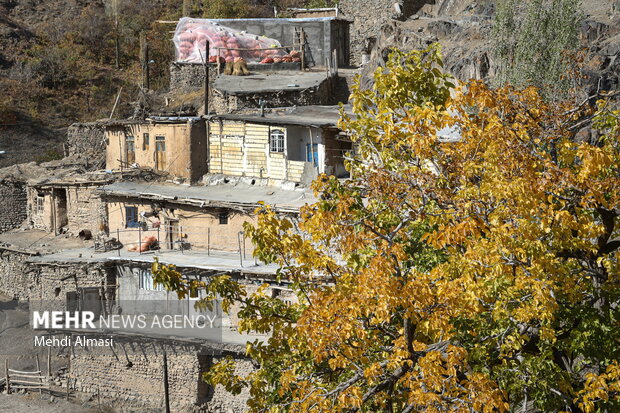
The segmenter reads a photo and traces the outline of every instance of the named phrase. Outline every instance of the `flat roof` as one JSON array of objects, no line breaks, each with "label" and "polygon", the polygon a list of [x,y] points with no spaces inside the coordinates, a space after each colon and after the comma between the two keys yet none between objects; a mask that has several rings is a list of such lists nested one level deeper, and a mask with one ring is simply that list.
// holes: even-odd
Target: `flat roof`
[{"label": "flat roof", "polygon": [[52,253],[69,249],[83,248],[92,245],[93,241],[84,241],[78,238],[67,235],[63,235],[55,236],[53,232],[49,232],[30,229],[32,230],[16,230],[0,234],[0,249],[8,250],[30,255],[35,255]]},{"label": "flat roof", "polygon": [[219,75],[213,84],[213,88],[219,91],[224,92],[230,95],[240,95],[244,94],[295,91],[299,91],[318,87],[327,80],[327,74],[322,71],[312,72],[290,71],[281,71],[277,72],[256,72],[248,76]]},{"label": "flat roof", "polygon": [[251,185],[239,182],[228,184],[221,184],[198,186],[160,183],[118,182],[103,187],[99,189],[103,196],[111,196],[166,201],[174,203],[191,205],[201,207],[223,207],[241,210],[253,210],[261,202],[273,206],[275,210],[283,212],[297,212],[303,205],[317,202],[312,193],[304,189],[285,190],[271,186],[259,185]]},{"label": "flat roof", "polygon": [[173,265],[179,268],[191,268],[207,270],[218,272],[232,272],[247,275],[263,276],[267,279],[271,279],[279,267],[277,264],[266,264],[256,261],[248,254],[245,259],[240,259],[239,252],[209,251],[197,251],[193,250],[183,251],[149,251],[141,253],[124,249],[98,253],[92,248],[64,249],[51,254],[31,257],[28,262],[43,264],[66,263],[109,263],[122,265],[127,263],[152,264],[156,257],[161,264]]},{"label": "flat roof", "polygon": [[[261,124],[293,125],[326,128],[337,128],[337,124],[340,119],[340,106],[327,106],[313,105],[311,106],[302,106],[290,108],[276,109],[266,110],[264,116],[260,116],[260,111],[252,114],[218,114],[209,116],[209,120],[216,119],[230,120],[237,121],[244,121]],[[345,105],[344,109],[347,114],[352,115],[350,105]]]}]

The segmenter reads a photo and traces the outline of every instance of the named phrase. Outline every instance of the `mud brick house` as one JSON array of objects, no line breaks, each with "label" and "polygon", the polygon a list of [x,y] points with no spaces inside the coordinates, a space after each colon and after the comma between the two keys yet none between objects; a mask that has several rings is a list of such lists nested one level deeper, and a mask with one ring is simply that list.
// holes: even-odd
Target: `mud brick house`
[{"label": "mud brick house", "polygon": [[344,157],[352,148],[351,140],[336,127],[339,117],[338,107],[330,106],[307,106],[272,111],[268,113],[247,115],[214,115],[209,118],[209,172],[235,176],[246,176],[308,184],[319,174],[323,173],[345,178],[348,174],[344,167]]},{"label": "mud brick house", "polygon": [[[12,181],[0,182],[0,193],[8,195],[5,205],[16,205],[15,215],[0,216],[0,231],[17,227],[25,220],[27,229],[0,234],[0,292],[20,300],[47,300],[59,308],[88,310],[100,315],[141,311],[154,314],[169,306],[178,306],[189,315],[198,296],[180,299],[153,282],[153,262],[175,266],[185,278],[205,280],[224,274],[242,283],[250,293],[267,283],[264,292],[287,302],[297,300],[289,282],[277,278],[278,265],[262,263],[252,256],[253,248],[242,232],[244,223],[256,223],[256,208],[267,203],[279,214],[295,218],[303,206],[317,201],[308,189],[312,180],[322,173],[346,179],[345,158],[355,149],[348,135],[338,127],[340,107],[328,106],[347,99],[338,98],[336,67],[349,65],[349,22],[333,16],[292,19],[244,19],[219,21],[233,30],[272,37],[285,46],[300,44],[302,32],[306,39],[304,51],[308,70],[302,71],[297,61],[250,66],[251,76],[223,76],[214,63],[207,65],[209,95],[204,99],[205,66],[194,62],[173,62],[170,93],[145,102],[137,119],[103,121],[90,125],[75,125],[68,145],[74,156],[84,152],[95,154],[91,166],[105,164],[105,170],[90,173],[81,168],[65,172],[48,168],[43,176],[30,176],[15,188]],[[236,332],[240,307],[234,307],[229,315],[222,315],[221,336],[218,340],[142,332],[115,332],[116,345],[104,348],[79,348],[69,351],[68,372],[72,389],[138,411],[164,407],[163,376],[167,369],[172,411],[244,411],[248,393],[232,396],[219,387],[212,388],[200,379],[223,356],[232,356],[240,373],[249,373],[255,366],[244,354],[247,341],[266,337],[242,336]],[[89,331],[89,338],[106,337],[106,331]],[[78,334],[69,330],[48,331],[50,335]],[[208,101],[207,111],[199,110]]]},{"label": "mud brick house", "polygon": [[81,233],[89,238],[98,232],[105,229],[105,222],[100,218],[104,215],[102,210],[104,206],[101,202],[96,190],[102,185],[112,181],[111,179],[98,181],[79,180],[73,181],[60,181],[45,183],[30,183],[27,188],[28,198],[28,222],[30,227],[56,234],[66,232],[76,236]]},{"label": "mud brick house", "polygon": [[131,168],[149,168],[188,181],[198,181],[207,171],[207,147],[205,123],[203,119],[195,117],[154,117],[144,120],[132,120],[112,122],[108,123],[105,128],[106,146],[106,168],[112,170],[119,170]]},{"label": "mud brick house", "polygon": [[[144,237],[155,236],[159,250],[239,251],[240,247],[247,244],[241,235],[244,222],[256,222],[253,212],[261,202],[272,205],[277,212],[295,214],[306,202],[312,202],[313,197],[304,190],[285,190],[268,186],[265,181],[261,182],[253,181],[243,182],[222,178],[228,180],[228,184],[223,183],[211,185],[188,186],[160,183],[120,182],[101,187],[101,196],[107,205],[109,232],[111,236],[117,236],[124,246],[136,246]],[[251,247],[243,248],[244,255],[251,254]]]}]

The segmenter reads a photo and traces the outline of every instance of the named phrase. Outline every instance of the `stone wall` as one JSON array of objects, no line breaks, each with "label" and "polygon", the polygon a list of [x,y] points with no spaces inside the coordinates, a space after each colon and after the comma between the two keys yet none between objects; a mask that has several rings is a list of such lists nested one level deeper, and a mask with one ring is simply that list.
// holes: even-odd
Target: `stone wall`
[{"label": "stone wall", "polygon": [[0,181],[0,233],[8,231],[21,226],[27,217],[27,200],[25,183],[11,180]]},{"label": "stone wall", "polygon": [[[227,392],[219,386],[214,389],[202,380],[202,374],[208,370],[210,366],[223,357],[203,355],[187,346],[172,345],[152,339],[126,342],[116,340],[114,348],[76,348],[70,360],[70,375],[76,378],[75,389],[80,392],[94,396],[99,393],[103,402],[112,403],[118,408],[156,409],[164,407],[163,362],[163,349],[167,354],[168,380],[171,412],[241,412],[247,409],[245,403],[249,396],[247,391],[235,396]],[[245,357],[234,355],[237,365],[237,374],[248,375],[253,369],[252,362]]]},{"label": "stone wall", "polygon": [[95,289],[104,293],[112,294],[111,286],[115,284],[116,273],[114,269],[102,263],[70,263],[62,264],[38,262],[35,254],[6,247],[0,247],[0,293],[21,300],[41,300],[57,302],[63,307],[66,303],[68,293],[73,293],[80,289],[86,288]]},{"label": "stone wall", "polygon": [[[204,66],[200,64],[172,63],[170,66],[170,83],[169,88],[171,93],[180,92],[185,92],[204,88]],[[217,76],[217,68],[215,64],[208,64],[209,76],[209,83],[212,84]]]},{"label": "stone wall", "polygon": [[101,226],[106,218],[106,205],[102,201],[97,191],[100,186],[76,186],[67,188],[68,200],[67,198],[68,233],[77,236],[81,230],[85,229],[90,230],[93,236],[101,230]]},{"label": "stone wall", "polygon": [[[105,227],[106,215],[106,205],[101,200],[97,192],[101,185],[68,185],[64,187],[57,187],[53,188],[32,186],[27,188],[28,210],[28,224],[32,228],[50,232],[54,232],[54,224],[58,229],[62,228],[66,233],[77,236],[83,230],[89,230],[93,237]],[[37,207],[37,200],[41,196],[42,207]]]},{"label": "stone wall", "polygon": [[103,126],[98,123],[75,123],[68,128],[67,135],[66,147],[69,156],[76,156],[86,161],[88,165],[91,165],[96,168],[100,168],[104,166],[105,158],[105,139]]},{"label": "stone wall", "polygon": [[333,93],[335,89],[335,77],[323,82],[320,86],[301,90],[295,90],[289,91],[283,90],[276,92],[252,93],[235,95],[231,95],[219,92],[214,93],[210,102],[212,110],[219,114],[230,113],[239,113],[248,112],[255,113],[260,107],[260,101],[265,101],[265,108],[277,108],[298,106],[321,105],[333,105],[338,103],[337,96]]},{"label": "stone wall", "polygon": [[27,261],[33,255],[6,249],[0,249],[0,294],[20,300],[28,300],[37,289],[38,277],[32,267]]},{"label": "stone wall", "polygon": [[366,46],[367,39],[372,38],[378,38],[382,26],[397,14],[394,6],[397,2],[401,5],[403,18],[409,17],[419,11],[421,7],[428,3],[434,3],[430,0],[376,0],[372,1],[362,0],[340,0],[339,7],[342,17],[354,21],[350,28],[350,61],[352,65],[360,65],[362,62],[362,54]]}]

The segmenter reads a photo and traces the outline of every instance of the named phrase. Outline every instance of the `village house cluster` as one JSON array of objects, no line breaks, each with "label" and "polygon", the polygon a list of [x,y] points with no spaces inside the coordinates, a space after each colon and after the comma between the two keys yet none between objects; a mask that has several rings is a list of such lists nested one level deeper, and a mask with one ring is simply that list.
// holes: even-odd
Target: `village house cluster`
[{"label": "village house cluster", "polygon": [[[69,129],[66,159],[46,163],[18,165],[0,170],[0,293],[18,300],[51,303],[59,310],[89,311],[103,317],[119,311],[126,313],[141,310],[156,313],[173,304],[185,315],[196,313],[192,303],[201,296],[181,300],[153,283],[152,262],[175,265],[187,278],[205,279],[223,273],[243,281],[250,290],[268,282],[270,295],[293,301],[294,295],[286,283],[276,281],[276,267],[256,260],[242,229],[245,222],[256,223],[256,208],[265,203],[281,214],[295,217],[302,206],[315,201],[309,185],[320,173],[346,179],[345,158],[356,150],[347,133],[339,128],[340,111],[351,111],[346,104],[356,70],[349,68],[366,58],[370,29],[393,15],[393,1],[369,2],[350,0],[341,2],[340,9],[289,10],[290,18],[217,20],[216,24],[241,33],[276,39],[290,60],[248,63],[249,77],[225,74],[227,61],[212,60],[210,51],[203,62],[172,61],[169,92],[152,101],[138,103],[137,117],[74,125]],[[222,356],[234,356],[240,372],[252,370],[252,361],[244,357],[245,342],[250,338],[236,333],[235,310],[228,316],[222,315],[222,335],[219,340],[207,341],[189,336],[169,336],[145,332],[139,336],[114,332],[114,346],[70,348],[64,352],[68,359],[67,388],[117,401],[120,405],[160,408],[166,394],[175,410],[242,411],[248,394],[232,396],[201,381],[201,374]],[[101,330],[84,333],[93,340],[107,340],[110,336]],[[79,334],[66,329],[49,330],[49,336]],[[162,358],[166,367],[168,388],[162,391]]]}]

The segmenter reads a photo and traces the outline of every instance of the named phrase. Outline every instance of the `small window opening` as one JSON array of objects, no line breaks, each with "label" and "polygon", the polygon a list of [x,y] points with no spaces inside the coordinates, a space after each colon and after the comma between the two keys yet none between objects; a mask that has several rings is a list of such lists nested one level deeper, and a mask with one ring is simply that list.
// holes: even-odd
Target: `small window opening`
[{"label": "small window opening", "polygon": [[219,214],[219,224],[224,225],[228,224],[229,217],[229,213],[227,212],[223,212]]}]

